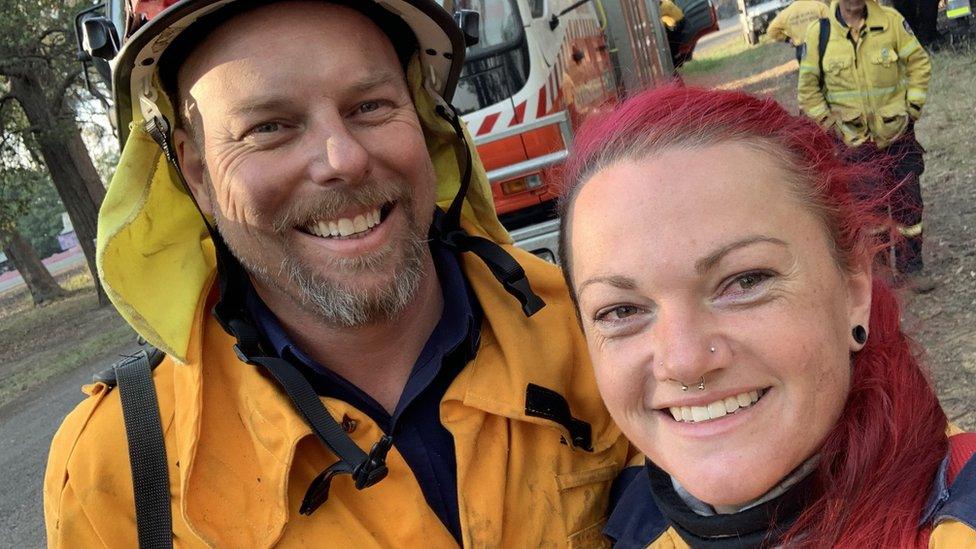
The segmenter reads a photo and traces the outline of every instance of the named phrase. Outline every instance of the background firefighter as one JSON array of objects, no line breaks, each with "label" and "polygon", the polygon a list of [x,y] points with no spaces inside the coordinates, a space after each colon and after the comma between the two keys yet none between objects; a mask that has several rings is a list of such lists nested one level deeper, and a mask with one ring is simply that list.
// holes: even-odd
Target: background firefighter
[{"label": "background firefighter", "polygon": [[881,157],[890,168],[878,177],[869,190],[874,197],[886,197],[891,217],[901,235],[895,245],[895,268],[913,290],[924,293],[934,288],[934,280],[923,272],[922,245],[922,220],[923,206],[919,178],[924,170],[923,149],[915,138],[914,125],[926,100],[931,70],[929,58],[904,18],[893,9],[882,6],[872,0],[834,0],[829,9],[829,17],[807,28],[805,55],[801,62],[798,81],[798,99],[801,111],[832,132],[849,149],[846,154],[851,161],[877,160]]}]

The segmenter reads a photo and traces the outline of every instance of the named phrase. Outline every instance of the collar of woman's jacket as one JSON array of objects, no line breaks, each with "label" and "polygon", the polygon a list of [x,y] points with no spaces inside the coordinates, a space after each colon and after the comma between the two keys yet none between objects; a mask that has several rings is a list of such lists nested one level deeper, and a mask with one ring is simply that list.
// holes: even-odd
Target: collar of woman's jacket
[{"label": "collar of woman's jacket", "polygon": [[[196,303],[216,268],[213,246],[200,214],[183,188],[173,167],[168,164],[156,143],[145,131],[137,103],[134,109],[131,130],[99,214],[97,245],[97,264],[100,278],[107,294],[122,316],[150,343],[181,362],[185,362]],[[457,137],[451,125],[435,113],[436,101],[424,85],[419,61],[416,55],[407,69],[408,80],[437,178],[437,202],[445,209],[457,194],[460,184]],[[462,215],[498,243],[511,243],[510,237],[498,221],[486,172],[472,147],[472,176]],[[166,116],[172,119],[172,107],[162,99],[160,105]],[[472,141],[465,128],[466,140],[470,148]]]}]

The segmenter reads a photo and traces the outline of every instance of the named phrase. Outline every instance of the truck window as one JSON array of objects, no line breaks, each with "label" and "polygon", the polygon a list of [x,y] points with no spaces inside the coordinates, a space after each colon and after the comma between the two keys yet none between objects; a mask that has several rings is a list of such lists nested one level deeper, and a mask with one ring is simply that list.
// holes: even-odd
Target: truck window
[{"label": "truck window", "polygon": [[479,43],[467,49],[465,62],[453,103],[461,114],[466,114],[508,99],[525,85],[529,70],[528,48],[516,0],[458,0],[457,8],[475,10],[480,13],[480,38]]}]

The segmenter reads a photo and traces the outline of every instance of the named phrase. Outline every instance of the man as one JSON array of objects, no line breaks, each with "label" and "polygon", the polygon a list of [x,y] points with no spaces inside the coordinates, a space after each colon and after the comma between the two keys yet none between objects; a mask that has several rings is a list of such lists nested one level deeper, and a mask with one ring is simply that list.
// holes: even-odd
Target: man
[{"label": "man", "polygon": [[769,24],[766,33],[770,40],[781,42],[788,42],[795,48],[797,62],[801,63],[803,47],[807,29],[811,23],[828,16],[827,5],[819,0],[794,0],[788,7],[779,12]]},{"label": "man", "polygon": [[[100,217],[100,274],[116,306],[141,334],[168,355],[153,373],[164,454],[141,451],[144,430],[129,427],[141,417],[129,411],[148,398],[146,391],[132,393],[130,366],[116,368],[119,386],[97,382],[54,437],[45,483],[45,517],[51,546],[160,544],[241,547],[326,545],[339,547],[452,546],[532,547],[599,544],[611,480],[628,458],[628,446],[601,404],[566,290],[556,268],[509,246],[492,208],[486,176],[459,121],[447,104],[463,63],[463,40],[450,15],[433,2],[408,0],[384,3],[291,1],[256,3],[179,2],[138,29],[117,57],[115,80],[121,127],[132,129]],[[147,472],[146,462],[163,455],[162,471]],[[167,89],[179,115],[174,115],[159,82]]]},{"label": "man", "polygon": [[[870,0],[834,0],[829,9],[830,17],[822,24],[814,24],[807,29],[805,55],[800,65],[798,84],[798,99],[802,111],[836,136],[848,148],[844,154],[851,162],[866,162],[888,167],[870,192],[876,198],[887,197],[891,216],[901,234],[895,245],[895,266],[898,273],[913,290],[924,293],[935,288],[935,281],[923,272],[922,245],[922,199],[919,179],[924,169],[923,150],[915,137],[914,126],[925,103],[931,68],[928,56],[903,18],[895,11]],[[821,45],[821,32],[827,35]]]}]

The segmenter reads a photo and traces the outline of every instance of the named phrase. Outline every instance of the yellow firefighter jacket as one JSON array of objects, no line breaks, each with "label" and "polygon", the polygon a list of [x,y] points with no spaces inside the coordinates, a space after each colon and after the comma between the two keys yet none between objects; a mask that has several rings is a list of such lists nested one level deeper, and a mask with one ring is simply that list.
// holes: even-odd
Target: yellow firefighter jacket
[{"label": "yellow firefighter jacket", "polygon": [[792,4],[777,14],[768,27],[766,33],[769,39],[779,42],[789,41],[793,46],[799,46],[804,43],[808,26],[815,21],[828,16],[828,6],[819,0],[795,0]]},{"label": "yellow firefighter jacket", "polygon": [[[99,275],[120,313],[151,343],[169,355],[153,372],[167,451],[175,547],[266,547],[270,546],[397,547],[451,547],[457,543],[427,504],[417,481],[395,447],[387,455],[388,477],[360,492],[346,475],[334,480],[328,499],[311,517],[298,514],[303,495],[313,478],[336,459],[314,435],[270,377],[236,358],[232,339],[209,313],[216,296],[214,248],[193,205],[141,124],[139,110],[100,214],[98,248]],[[548,305],[529,319],[479,259],[465,253],[461,265],[484,313],[478,354],[452,382],[440,404],[441,422],[454,437],[457,465],[458,501],[463,545],[473,547],[601,546],[610,484],[628,457],[628,443],[612,422],[600,399],[565,285],[557,267],[506,246],[524,267],[533,289]],[[118,391],[97,383],[84,388],[88,396],[65,420],[53,440],[44,483],[44,507],[50,547],[134,547],[137,543],[131,473]],[[422,83],[420,65],[415,57],[407,73],[438,180],[438,204],[449,204],[459,186],[454,129],[435,114],[434,100]],[[505,244],[511,241],[495,217],[485,171],[475,155],[474,175],[462,213],[466,230]],[[527,385],[538,385],[565,399],[572,417],[591,424],[591,448],[576,447],[564,422],[527,409]],[[368,415],[337,399],[321,399],[336,420],[348,417],[353,441],[367,452],[383,433]]]},{"label": "yellow firefighter jacket", "polygon": [[931,68],[928,56],[899,13],[872,0],[866,3],[867,16],[858,37],[851,37],[849,28],[840,21],[838,2],[834,0],[829,9],[830,34],[822,62],[819,53],[819,25],[813,24],[807,28],[805,54],[800,65],[798,84],[798,99],[801,110],[827,129],[832,130],[850,147],[870,141],[883,149],[906,130],[911,119],[917,119],[926,100]]},{"label": "yellow firefighter jacket", "polygon": [[671,0],[661,0],[660,5],[660,14],[662,23],[670,30],[674,30],[677,26],[684,18],[683,10]]}]

